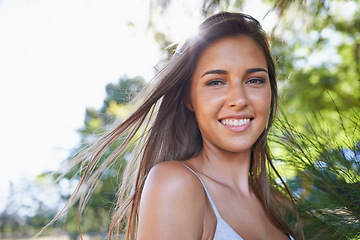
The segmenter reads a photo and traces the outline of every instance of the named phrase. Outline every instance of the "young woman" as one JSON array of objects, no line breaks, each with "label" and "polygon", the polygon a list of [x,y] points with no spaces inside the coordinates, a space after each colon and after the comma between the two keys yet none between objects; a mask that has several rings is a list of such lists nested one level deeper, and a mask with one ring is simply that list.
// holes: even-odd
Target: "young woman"
[{"label": "young woman", "polygon": [[[169,63],[154,79],[143,100],[135,112],[125,121],[117,125],[86,150],[75,158],[73,164],[83,161],[88,162],[77,189],[70,199],[64,211],[74,203],[82,186],[87,186],[91,190],[104,170],[135,140],[137,145],[127,166],[109,231],[110,235],[125,229],[125,239],[240,239],[292,239],[291,232],[278,213],[274,195],[269,185],[268,165],[276,172],[272,165],[267,144],[267,135],[273,122],[277,106],[277,91],[274,62],[271,56],[266,36],[258,22],[248,15],[222,12],[207,19],[199,26],[198,33],[190,38],[178,49]],[[96,166],[103,153],[118,138],[124,138],[123,143],[111,156],[98,166]],[[81,194],[80,205],[85,203],[89,192]]]}]

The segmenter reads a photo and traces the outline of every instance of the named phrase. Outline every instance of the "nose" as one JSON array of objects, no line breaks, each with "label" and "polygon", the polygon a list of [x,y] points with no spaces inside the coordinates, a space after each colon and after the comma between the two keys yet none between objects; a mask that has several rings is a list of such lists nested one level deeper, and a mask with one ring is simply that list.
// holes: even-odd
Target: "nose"
[{"label": "nose", "polygon": [[247,94],[245,88],[241,83],[233,85],[229,88],[228,92],[227,105],[232,108],[240,109],[248,105],[248,99]]}]

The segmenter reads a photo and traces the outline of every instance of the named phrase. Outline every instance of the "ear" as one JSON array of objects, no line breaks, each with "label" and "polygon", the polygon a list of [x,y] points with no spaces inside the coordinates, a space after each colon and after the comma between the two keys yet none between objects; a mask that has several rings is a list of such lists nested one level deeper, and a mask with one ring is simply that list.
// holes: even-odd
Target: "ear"
[{"label": "ear", "polygon": [[192,83],[190,82],[188,82],[186,87],[185,90],[185,91],[182,97],[182,101],[184,105],[189,111],[194,112],[194,109],[192,105],[191,92],[191,86],[188,85]]},{"label": "ear", "polygon": [[193,108],[191,104],[192,103],[186,103],[186,105],[185,105],[190,111],[194,112]]},{"label": "ear", "polygon": [[194,112],[193,107],[190,101],[186,100],[185,98],[183,102],[183,103],[187,109],[193,112]]}]

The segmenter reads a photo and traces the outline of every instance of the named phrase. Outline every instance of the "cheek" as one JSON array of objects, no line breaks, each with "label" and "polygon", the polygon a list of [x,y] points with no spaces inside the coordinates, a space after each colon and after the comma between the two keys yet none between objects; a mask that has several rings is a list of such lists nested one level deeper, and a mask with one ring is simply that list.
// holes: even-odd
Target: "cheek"
[{"label": "cheek", "polygon": [[265,91],[258,94],[254,95],[252,99],[251,98],[252,105],[254,108],[254,109],[258,115],[262,115],[264,117],[264,121],[268,122],[267,121],[270,113],[271,101],[271,91],[269,90],[270,91]]},{"label": "cheek", "polygon": [[221,102],[221,97],[214,93],[210,91],[193,91],[191,98],[193,111],[195,114],[198,125],[202,135],[207,135],[206,132],[213,128],[215,121],[217,121],[218,115],[222,105]]},{"label": "cheek", "polygon": [[266,118],[265,122],[266,121],[265,125],[268,122],[270,113],[271,105],[271,91],[270,94],[269,92],[264,100],[264,104],[265,103],[263,107],[263,110],[265,114]]},{"label": "cheek", "polygon": [[191,92],[191,102],[194,109],[193,108],[194,111],[203,112],[207,112],[208,110],[208,108],[210,108],[215,105],[217,105],[217,103],[219,100],[217,96],[212,92],[214,91],[210,91],[205,88],[206,89],[199,89],[193,88],[193,90]]},{"label": "cheek", "polygon": [[[212,115],[212,103],[206,98],[196,98],[194,102],[193,100],[193,110],[198,121],[206,121],[206,119],[209,119],[209,116]],[[201,124],[200,122],[199,124]]]},{"label": "cheek", "polygon": [[264,101],[266,103],[264,107],[264,108],[267,113],[268,116],[270,114],[271,102],[271,93],[269,93]]},{"label": "cheek", "polygon": [[214,92],[208,91],[204,91],[200,92],[200,91],[192,97],[193,110],[195,114],[199,120],[202,119],[208,120],[211,118],[217,118],[218,114],[224,103],[224,97],[219,94],[214,94]]}]

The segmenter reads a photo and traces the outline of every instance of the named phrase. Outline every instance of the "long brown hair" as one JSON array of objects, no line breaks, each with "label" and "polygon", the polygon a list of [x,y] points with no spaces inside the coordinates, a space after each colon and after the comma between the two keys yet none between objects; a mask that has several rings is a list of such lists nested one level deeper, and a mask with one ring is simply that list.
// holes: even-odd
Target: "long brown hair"
[{"label": "long brown hair", "polygon": [[[79,185],[71,196],[64,208],[54,220],[69,209],[79,198],[80,202],[79,217],[92,191],[105,169],[109,167],[132,143],[136,141],[136,146],[124,172],[122,183],[118,193],[118,199],[114,209],[109,231],[109,239],[115,233],[120,234],[125,228],[125,239],[136,239],[137,218],[140,200],[144,184],[150,170],[153,166],[161,162],[171,160],[184,160],[198,155],[201,151],[203,146],[201,134],[194,113],[187,109],[184,103],[189,94],[190,82],[199,57],[203,50],[212,43],[224,37],[243,35],[250,37],[260,46],[263,51],[267,61],[271,90],[271,108],[267,125],[259,138],[252,147],[251,165],[249,175],[250,183],[253,190],[260,200],[273,223],[281,230],[286,233],[292,233],[280,217],[274,206],[269,184],[269,177],[267,171],[267,164],[273,169],[278,177],[280,177],[271,162],[267,141],[267,136],[276,114],[278,98],[275,71],[275,64],[270,52],[267,38],[258,21],[250,16],[244,14],[223,12],[214,15],[205,20],[199,27],[197,34],[190,37],[185,43],[180,46],[164,69],[160,71],[139,96],[137,102],[139,106],[125,121],[118,123],[110,130],[74,158],[70,167],[80,163],[85,164]],[[113,142],[122,137],[124,142],[104,161],[100,163],[100,158]]]}]

